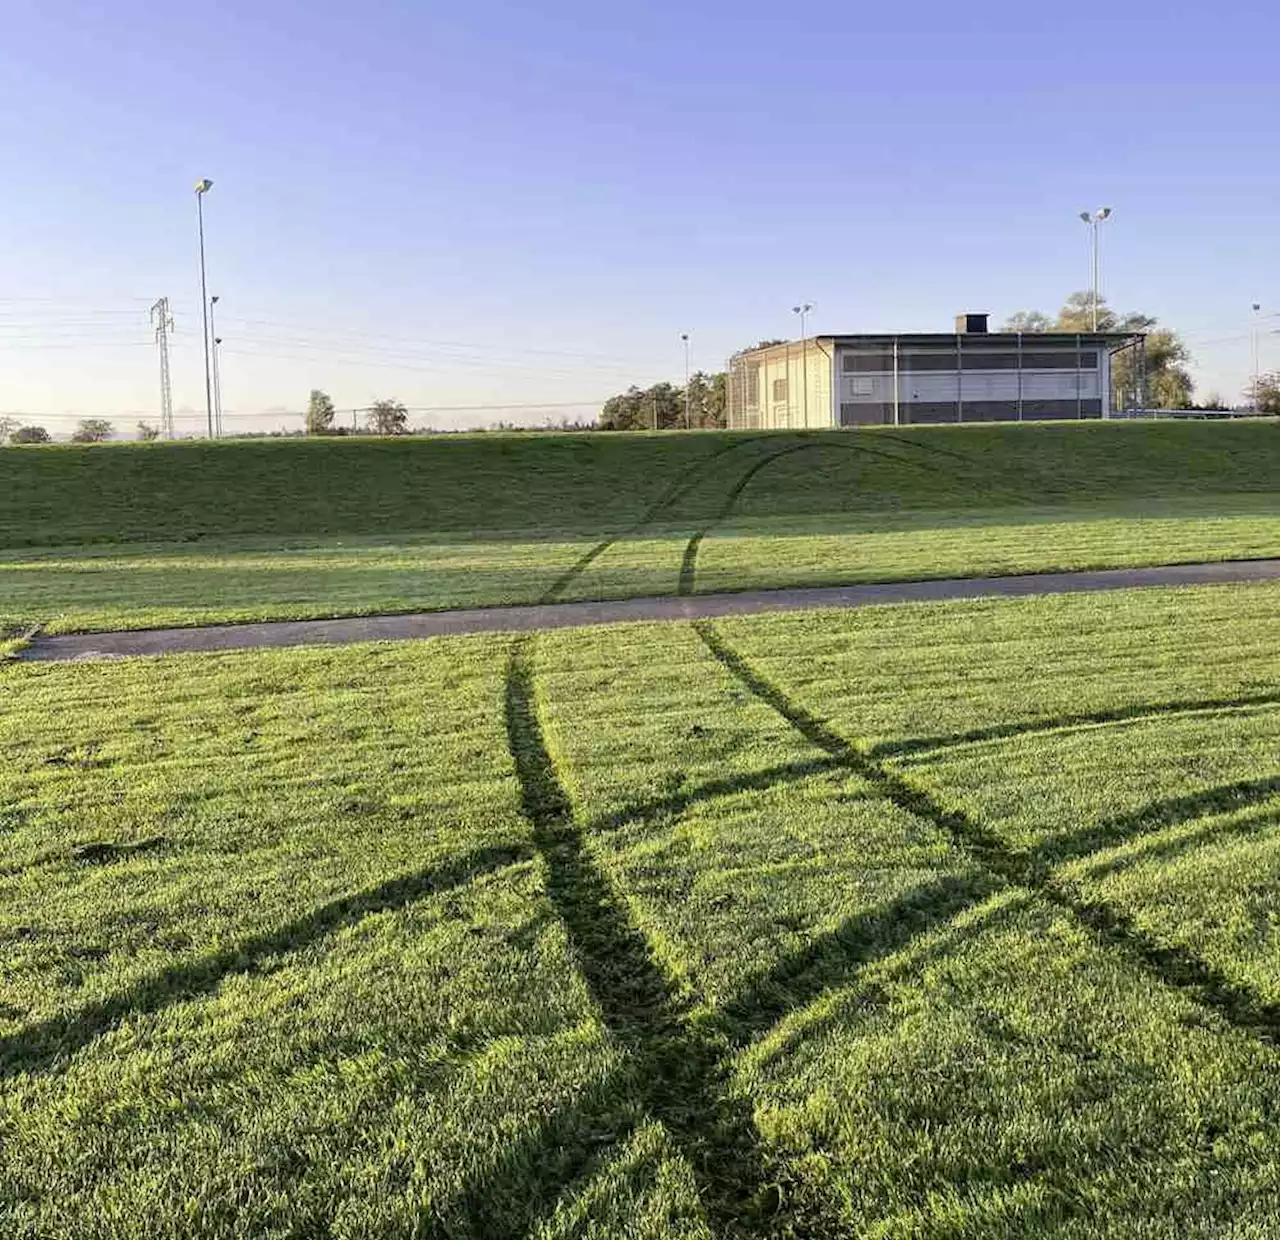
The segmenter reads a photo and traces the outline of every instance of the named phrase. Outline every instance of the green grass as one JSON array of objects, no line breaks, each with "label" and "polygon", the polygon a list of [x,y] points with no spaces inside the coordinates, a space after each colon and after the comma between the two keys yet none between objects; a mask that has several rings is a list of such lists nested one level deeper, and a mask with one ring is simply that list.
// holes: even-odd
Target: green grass
[{"label": "green grass", "polygon": [[587,540],[522,542],[406,541],[390,544],[380,540],[346,539],[317,546],[251,546],[221,540],[197,549],[169,545],[13,553],[0,562],[0,620],[40,622],[46,632],[94,631],[242,621],[413,611],[536,601],[592,545]]},{"label": "green grass", "polygon": [[[799,445],[759,476],[742,510],[755,516],[948,508],[1012,504],[1153,499],[1271,491],[1280,457],[1280,429],[1273,424],[1106,424],[1098,423],[889,429],[861,432],[817,432],[448,436],[388,441],[357,440],[38,446],[0,455],[0,547],[195,540],[235,536],[270,537],[498,533],[509,536],[625,529],[643,518],[674,481],[708,468],[729,448],[736,463]],[[720,496],[709,492],[697,516],[715,511]]]},{"label": "green grass", "polygon": [[[595,544],[588,540],[493,542],[347,539],[316,546],[251,546],[221,540],[197,549],[167,546],[11,553],[0,564],[0,612],[14,628],[39,622],[46,633],[77,632],[532,603],[544,597]],[[1165,507],[1164,514],[1029,508],[1011,516],[967,515],[944,521],[922,514],[876,521],[838,516],[717,526],[700,543],[691,592],[804,586],[1280,556],[1280,515],[1270,512],[1271,502],[1242,499],[1221,502],[1189,501]],[[556,592],[565,599],[606,599],[677,593],[681,588],[681,569],[692,530],[668,530],[616,540]]]},{"label": "green grass", "polygon": [[265,443],[25,450],[0,457],[0,543],[0,624],[59,632],[376,613],[532,602],[547,598],[602,598],[1264,557],[1280,555],[1280,515],[1273,484],[1278,438],[1271,425],[1154,425],[985,427],[831,434],[484,437],[402,442]]},{"label": "green grass", "polygon": [[1271,926],[1280,904],[1280,586],[1249,586],[912,607],[348,649],[0,668],[0,1234],[43,1237],[291,1235],[989,1237],[1268,1236],[1280,1229],[1280,1005]]},{"label": "green grass", "polygon": [[0,819],[6,839],[0,876],[0,934],[6,965],[0,983],[0,1232],[6,1235],[337,1235],[404,1234],[517,1235],[535,1224],[545,1236],[568,1234],[555,1206],[559,1184],[590,1168],[593,1184],[566,1212],[653,1238],[668,1234],[660,1220],[688,1208],[687,1178],[663,1133],[643,1121],[627,1061],[606,1036],[545,891],[506,747],[502,721],[503,649],[476,642],[415,648],[61,669],[9,668],[1,727]]}]

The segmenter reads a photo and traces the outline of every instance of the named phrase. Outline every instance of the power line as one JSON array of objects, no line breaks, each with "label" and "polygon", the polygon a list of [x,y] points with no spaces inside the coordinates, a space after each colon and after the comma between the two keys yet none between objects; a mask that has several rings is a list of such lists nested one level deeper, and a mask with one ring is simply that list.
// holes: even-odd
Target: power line
[{"label": "power line", "polygon": [[[235,323],[250,327],[274,327],[292,331],[300,330],[321,335],[352,337],[431,347],[492,351],[495,346],[486,341],[437,340],[418,336],[388,336],[382,333],[346,328],[329,328],[293,321],[249,319],[237,319]],[[630,365],[632,361],[613,355],[584,354],[577,351],[557,350],[514,345],[505,342],[500,345],[503,352],[576,359],[588,357]]]},{"label": "power line", "polygon": [[[372,344],[319,340],[303,336],[289,336],[266,332],[254,332],[250,338],[256,342],[283,345],[334,354],[389,357],[417,361],[432,360],[439,347],[426,344],[398,348]],[[438,359],[451,365],[482,364],[488,368],[500,367],[504,369],[535,369],[528,363],[512,364],[503,360],[508,351],[484,344],[466,346],[476,357],[461,357],[445,354]],[[591,355],[566,354],[552,355],[561,364],[575,360],[579,363],[575,370],[587,367],[615,372],[629,371],[635,369],[636,361],[611,361]]]},{"label": "power line", "polygon": [[[423,365],[415,363],[426,359],[411,359],[401,360],[396,357],[367,357],[319,348],[319,352],[303,353],[247,348],[223,350],[244,357],[255,357],[264,360],[295,360],[315,363],[328,360],[337,365],[370,367],[382,370],[429,374],[439,376],[464,365],[479,367],[490,374],[531,375],[549,378],[571,377],[580,372],[571,370],[554,370],[512,366],[500,366],[477,359]],[[634,377],[634,371],[624,372],[620,367],[617,373],[617,382]],[[309,346],[292,346],[297,349]]]},{"label": "power line", "polygon": [[[413,414],[476,412],[530,412],[596,408],[604,403],[603,399],[577,401],[525,402],[421,406],[406,406],[406,412]],[[0,415],[54,422],[76,422],[86,417],[100,417],[110,419],[139,417],[153,414],[153,410],[135,409],[68,413],[44,413],[27,410],[0,410]],[[242,411],[224,411],[224,418],[268,420],[274,419],[305,418],[305,412],[301,410],[270,410]],[[185,409],[173,414],[176,421],[201,419],[205,415],[197,410]],[[366,412],[371,406],[358,406],[339,409],[339,413]]]}]

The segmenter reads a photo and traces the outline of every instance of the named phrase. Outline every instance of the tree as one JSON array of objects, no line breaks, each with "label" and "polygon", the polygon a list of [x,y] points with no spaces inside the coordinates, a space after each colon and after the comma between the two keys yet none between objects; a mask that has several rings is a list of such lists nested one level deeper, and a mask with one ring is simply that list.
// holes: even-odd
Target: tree
[{"label": "tree", "polygon": [[72,442],[81,443],[100,443],[109,440],[115,431],[111,423],[104,419],[91,419],[80,420],[72,436]]},{"label": "tree", "polygon": [[633,384],[626,392],[609,398],[603,405],[599,420],[601,428],[607,430],[633,430],[642,429],[653,423],[646,421],[643,410],[645,393]]},{"label": "tree", "polygon": [[[1172,331],[1161,329],[1148,334],[1146,340],[1147,405],[1155,409],[1180,409],[1190,407],[1194,384],[1186,365],[1190,358],[1189,350]],[[1131,351],[1118,356],[1113,366],[1113,383],[1118,391],[1126,391],[1136,362]]]},{"label": "tree", "polygon": [[[1147,387],[1146,404],[1153,408],[1185,408],[1190,406],[1193,383],[1186,364],[1190,361],[1190,352],[1177,335],[1169,329],[1156,329],[1157,321],[1154,317],[1136,312],[1121,315],[1109,306],[1104,299],[1098,299],[1097,330],[1101,332],[1125,332],[1146,334],[1145,364]],[[1051,331],[1087,333],[1093,331],[1094,311],[1092,291],[1077,291],[1068,296],[1056,318],[1051,319],[1041,311],[1019,311],[1006,321],[1005,330],[1030,332]],[[1112,387],[1117,399],[1135,393],[1138,359],[1135,350],[1127,350],[1115,355],[1112,365]]]},{"label": "tree", "polygon": [[332,401],[326,392],[314,388],[310,393],[306,417],[306,429],[308,434],[317,435],[327,434],[331,432],[336,412]]},{"label": "tree", "polygon": [[722,429],[727,426],[728,407],[728,376],[726,372],[717,372],[712,375],[707,410],[708,420],[705,425]]},{"label": "tree", "polygon": [[1052,329],[1053,323],[1050,317],[1039,311],[1018,311],[1007,319],[1003,326],[1002,331],[1029,333],[1046,332]]},{"label": "tree", "polygon": [[10,438],[19,428],[21,424],[18,420],[10,416],[0,416],[0,445],[8,442]]},{"label": "tree", "polygon": [[727,375],[722,372],[711,374],[699,371],[691,376],[689,384],[689,403],[691,426],[705,428],[723,428],[726,421]]},{"label": "tree", "polygon": [[1259,412],[1270,414],[1280,414],[1280,370],[1259,376],[1256,386],[1251,382],[1246,392],[1251,406]]},{"label": "tree", "polygon": [[403,404],[395,400],[383,399],[374,402],[369,411],[368,424],[371,430],[378,435],[397,435],[405,433],[407,426],[407,409]]},{"label": "tree", "polygon": [[138,440],[146,442],[150,442],[158,439],[160,433],[159,428],[144,421],[139,421],[137,424]]},{"label": "tree", "polygon": [[[683,389],[666,382],[642,390],[634,385],[625,392],[606,401],[602,408],[599,423],[602,430],[619,430],[671,429],[684,426],[685,406]],[[691,416],[696,417],[696,412],[691,408]]]},{"label": "tree", "polygon": [[30,426],[23,426],[12,433],[11,440],[14,444],[41,444],[51,442],[51,437],[46,429],[40,426],[34,425]]}]

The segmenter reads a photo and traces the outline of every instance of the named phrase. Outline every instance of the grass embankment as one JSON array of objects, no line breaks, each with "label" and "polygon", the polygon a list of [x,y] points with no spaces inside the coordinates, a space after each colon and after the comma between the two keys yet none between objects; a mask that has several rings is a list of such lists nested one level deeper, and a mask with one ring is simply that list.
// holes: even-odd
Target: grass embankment
[{"label": "grass embankment", "polygon": [[1269,945],[1280,856],[1280,587],[1262,586],[964,604],[426,644],[77,666],[7,666],[0,723],[0,933],[9,966],[0,982],[0,1217],[9,1233],[70,1237],[133,1229],[160,1236],[443,1234],[462,1236],[1180,1236],[1280,1229],[1280,1021],[1273,1003],[1280,981]]},{"label": "grass embankment", "polygon": [[51,632],[532,602],[550,595],[587,598],[1243,558],[1280,554],[1280,430],[1270,425],[1156,424],[933,428],[851,433],[481,437],[401,442],[267,442],[33,449],[0,455],[0,577],[0,623],[42,622]]}]

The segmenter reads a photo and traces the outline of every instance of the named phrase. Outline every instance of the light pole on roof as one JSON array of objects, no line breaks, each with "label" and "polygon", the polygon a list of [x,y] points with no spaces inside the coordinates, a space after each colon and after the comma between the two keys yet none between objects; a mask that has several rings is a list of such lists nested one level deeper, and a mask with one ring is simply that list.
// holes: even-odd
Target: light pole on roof
[{"label": "light pole on roof", "polygon": [[1100,295],[1099,225],[1112,214],[1112,207],[1103,207],[1093,212],[1081,212],[1079,218],[1091,228],[1092,258],[1092,330],[1096,332],[1098,328],[1098,311]]}]

